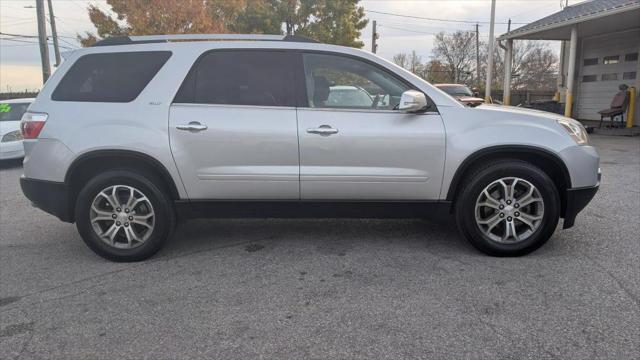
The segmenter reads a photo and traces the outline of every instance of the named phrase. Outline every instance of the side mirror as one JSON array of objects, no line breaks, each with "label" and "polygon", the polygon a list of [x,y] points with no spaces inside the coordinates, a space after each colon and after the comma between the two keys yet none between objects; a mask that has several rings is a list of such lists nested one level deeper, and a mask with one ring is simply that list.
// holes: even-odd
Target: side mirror
[{"label": "side mirror", "polygon": [[410,113],[417,112],[424,110],[427,106],[427,101],[425,95],[421,92],[413,90],[409,90],[402,93],[398,109],[402,111]]}]

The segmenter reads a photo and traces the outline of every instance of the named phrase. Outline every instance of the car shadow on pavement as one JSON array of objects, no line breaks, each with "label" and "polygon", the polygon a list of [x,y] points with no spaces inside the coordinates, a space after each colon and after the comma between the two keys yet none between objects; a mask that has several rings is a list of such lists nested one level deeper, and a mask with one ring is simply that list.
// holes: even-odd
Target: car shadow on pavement
[{"label": "car shadow on pavement", "polygon": [[460,238],[452,221],[380,219],[211,219],[207,220],[190,220],[180,224],[159,257],[175,257],[227,248],[237,247],[249,253],[272,248],[304,248],[320,254],[343,256],[349,252],[368,247],[383,248],[390,251],[422,251],[440,253],[479,254]]}]

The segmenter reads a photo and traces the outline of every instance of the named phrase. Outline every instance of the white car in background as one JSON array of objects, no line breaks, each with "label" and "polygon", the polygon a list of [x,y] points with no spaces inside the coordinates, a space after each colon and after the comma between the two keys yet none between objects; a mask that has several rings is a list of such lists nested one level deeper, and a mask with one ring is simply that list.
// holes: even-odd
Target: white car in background
[{"label": "white car in background", "polygon": [[0,103],[0,160],[24,158],[23,138],[20,127],[20,123],[22,116],[34,99],[32,98],[22,98],[24,99],[1,100]]}]

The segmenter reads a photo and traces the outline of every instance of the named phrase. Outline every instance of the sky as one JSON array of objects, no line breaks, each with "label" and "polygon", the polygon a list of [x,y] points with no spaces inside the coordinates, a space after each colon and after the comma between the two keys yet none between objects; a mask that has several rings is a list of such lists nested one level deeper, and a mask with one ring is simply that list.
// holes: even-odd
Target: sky
[{"label": "sky", "polygon": [[[480,22],[480,39],[488,41],[491,0],[361,0],[360,4],[364,7],[369,23],[362,33],[361,39],[365,44],[364,50],[371,50],[371,28],[372,20],[376,20],[380,36],[377,54],[388,59],[401,52],[409,53],[414,49],[424,62],[430,58],[435,34],[442,31],[449,33],[459,30],[475,30],[474,22]],[[11,37],[3,34],[0,38],[0,92],[8,91],[37,90],[42,86],[42,80],[39,49],[35,39],[13,37],[15,41],[3,40]],[[93,4],[105,10],[110,9],[105,0],[52,0],[60,41],[61,51],[68,51],[79,47],[76,37],[77,33],[94,32],[94,28],[88,17],[87,6]],[[507,31],[507,20],[512,19],[512,29],[559,11],[563,0],[497,0],[495,36]],[[37,35],[35,0],[0,0],[0,32],[6,34]],[[473,23],[427,20],[382,14],[378,12],[383,12],[427,18],[468,21]],[[52,71],[55,71],[52,46],[50,44]],[[584,0],[569,0],[570,6]]]}]

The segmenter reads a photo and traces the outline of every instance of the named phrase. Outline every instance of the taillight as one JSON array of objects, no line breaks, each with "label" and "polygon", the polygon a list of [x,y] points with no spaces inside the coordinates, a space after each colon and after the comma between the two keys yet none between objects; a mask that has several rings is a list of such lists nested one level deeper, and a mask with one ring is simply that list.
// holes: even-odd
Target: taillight
[{"label": "taillight", "polygon": [[41,131],[44,126],[48,116],[46,113],[42,113],[26,112],[23,116],[21,122],[21,131],[24,139],[37,139]]}]

